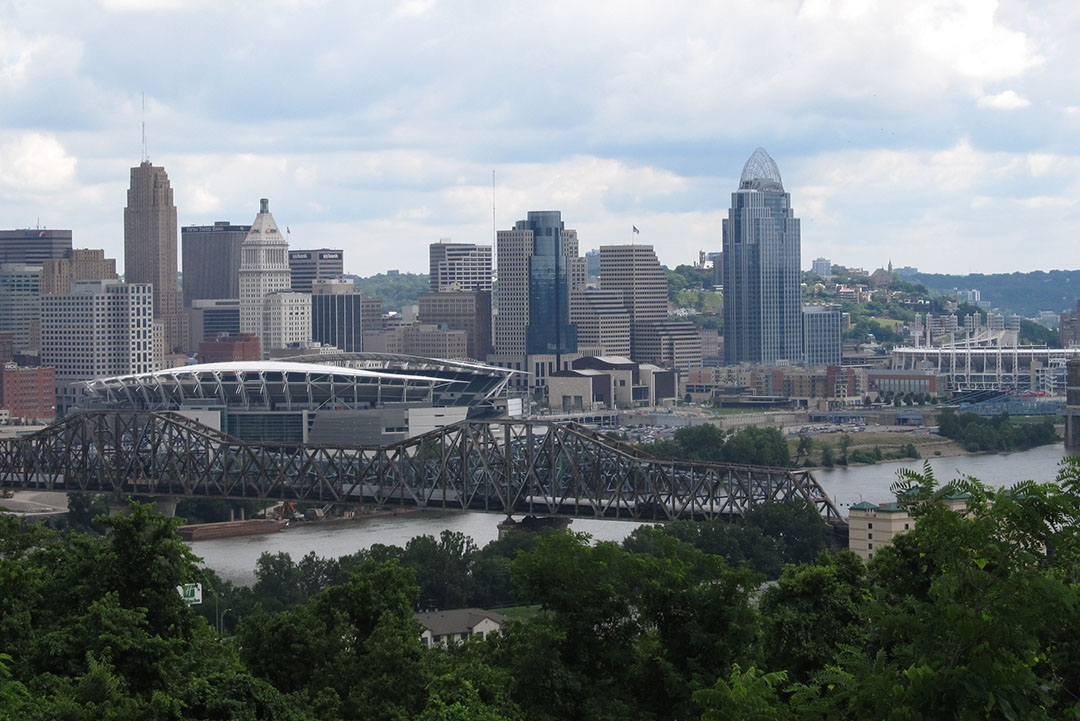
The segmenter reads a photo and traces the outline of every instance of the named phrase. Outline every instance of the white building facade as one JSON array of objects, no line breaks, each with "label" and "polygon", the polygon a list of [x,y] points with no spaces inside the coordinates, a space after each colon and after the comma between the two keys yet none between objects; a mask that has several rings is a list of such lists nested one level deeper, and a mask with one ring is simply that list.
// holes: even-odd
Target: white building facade
[{"label": "white building facade", "polygon": [[[281,234],[268,208],[268,199],[261,199],[259,211],[241,248],[241,261],[239,271],[240,313],[240,332],[253,334],[259,337],[264,357],[268,357],[269,348],[273,347],[271,340],[274,313],[271,312],[266,299],[273,294],[291,290],[291,274],[287,241]],[[308,305],[308,332],[310,335],[310,299]],[[278,302],[276,306],[279,310],[282,304]]]}]

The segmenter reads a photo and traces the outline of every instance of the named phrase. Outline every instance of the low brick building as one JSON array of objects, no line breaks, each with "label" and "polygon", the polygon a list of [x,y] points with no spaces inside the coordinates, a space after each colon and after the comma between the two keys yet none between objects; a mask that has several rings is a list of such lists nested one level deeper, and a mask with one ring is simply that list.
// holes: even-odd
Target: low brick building
[{"label": "low brick building", "polygon": [[51,367],[20,367],[12,362],[6,362],[0,368],[0,407],[8,410],[10,418],[28,421],[45,421],[53,419],[56,414],[56,378],[55,369]]}]

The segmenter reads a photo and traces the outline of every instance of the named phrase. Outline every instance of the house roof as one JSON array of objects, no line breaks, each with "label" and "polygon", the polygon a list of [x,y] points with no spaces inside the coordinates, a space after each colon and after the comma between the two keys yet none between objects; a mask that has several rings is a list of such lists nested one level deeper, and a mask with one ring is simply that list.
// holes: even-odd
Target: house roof
[{"label": "house roof", "polygon": [[450,610],[419,613],[414,614],[414,618],[429,630],[434,635],[438,636],[452,634],[471,633],[474,627],[485,619],[489,619],[500,625],[505,624],[509,619],[501,614],[477,608],[463,608]]}]

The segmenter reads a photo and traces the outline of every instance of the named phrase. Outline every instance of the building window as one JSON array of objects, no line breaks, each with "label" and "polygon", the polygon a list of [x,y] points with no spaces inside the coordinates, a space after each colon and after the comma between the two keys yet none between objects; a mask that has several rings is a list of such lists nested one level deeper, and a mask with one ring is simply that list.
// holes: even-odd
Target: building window
[{"label": "building window", "polygon": [[868,533],[868,540],[871,540],[872,538],[872,533]]},{"label": "building window", "polygon": [[868,529],[872,529],[873,528],[873,524],[872,523],[868,523],[867,526]]},{"label": "building window", "polygon": [[868,545],[868,550],[872,550],[873,549],[873,545],[874,544],[870,543]]},{"label": "building window", "polygon": [[908,523],[905,523],[904,526],[904,530],[909,530],[910,527]]}]

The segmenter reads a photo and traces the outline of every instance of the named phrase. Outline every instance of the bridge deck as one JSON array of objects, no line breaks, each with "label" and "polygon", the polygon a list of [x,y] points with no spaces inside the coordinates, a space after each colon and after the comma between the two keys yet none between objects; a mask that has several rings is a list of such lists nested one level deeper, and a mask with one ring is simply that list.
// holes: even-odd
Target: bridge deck
[{"label": "bridge deck", "polygon": [[508,419],[463,422],[385,447],[333,447],[247,443],[177,414],[140,411],[92,411],[75,414],[29,437],[0,442],[0,486],[105,493],[120,497],[136,494],[327,502],[648,520],[737,517],[758,503],[801,498],[814,506],[828,522],[843,523],[842,516],[809,471],[656,459],[576,424]]}]

